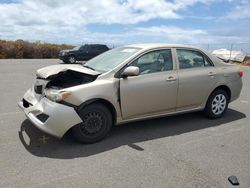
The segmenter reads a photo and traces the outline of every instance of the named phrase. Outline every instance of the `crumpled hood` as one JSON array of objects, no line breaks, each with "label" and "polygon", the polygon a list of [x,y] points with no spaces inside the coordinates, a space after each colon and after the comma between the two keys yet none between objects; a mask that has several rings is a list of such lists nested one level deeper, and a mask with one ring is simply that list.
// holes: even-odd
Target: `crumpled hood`
[{"label": "crumpled hood", "polygon": [[81,65],[77,64],[73,65],[65,64],[67,65],[54,65],[45,67],[38,70],[37,71],[36,76],[37,74],[37,77],[43,78],[45,79],[49,77],[50,76],[58,74],[60,72],[66,71],[68,70],[72,70],[74,71],[83,73],[91,75],[96,75],[100,74],[99,72],[91,70],[91,69],[86,68]]}]

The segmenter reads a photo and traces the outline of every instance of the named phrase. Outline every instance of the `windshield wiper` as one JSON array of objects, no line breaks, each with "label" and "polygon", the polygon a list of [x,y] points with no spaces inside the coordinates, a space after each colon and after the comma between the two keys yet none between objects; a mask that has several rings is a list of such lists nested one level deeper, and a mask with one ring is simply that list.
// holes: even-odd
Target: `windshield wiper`
[{"label": "windshield wiper", "polygon": [[85,67],[95,71],[95,69],[89,66],[85,65],[82,66]]}]

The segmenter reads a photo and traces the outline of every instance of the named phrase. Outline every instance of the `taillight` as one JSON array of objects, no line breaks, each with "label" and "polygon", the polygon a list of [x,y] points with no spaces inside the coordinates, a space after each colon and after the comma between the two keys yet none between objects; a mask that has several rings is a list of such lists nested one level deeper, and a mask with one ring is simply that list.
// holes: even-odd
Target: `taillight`
[{"label": "taillight", "polygon": [[238,74],[241,78],[243,75],[243,71],[242,70],[238,70]]}]

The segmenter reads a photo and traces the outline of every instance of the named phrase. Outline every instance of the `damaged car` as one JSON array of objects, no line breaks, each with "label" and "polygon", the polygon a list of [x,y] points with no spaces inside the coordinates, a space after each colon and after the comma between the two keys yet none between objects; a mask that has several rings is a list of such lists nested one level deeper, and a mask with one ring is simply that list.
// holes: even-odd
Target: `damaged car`
[{"label": "damaged car", "polygon": [[210,53],[196,47],[183,45],[155,44],[139,44],[135,45],[129,45],[113,49],[102,54],[90,60],[86,64],[55,65],[49,66],[38,70],[36,74],[36,80],[34,84],[24,95],[23,99],[19,102],[19,106],[24,112],[27,117],[36,127],[45,132],[61,139],[65,133],[70,131],[76,139],[84,143],[92,143],[103,139],[110,131],[113,126],[119,124],[134,121],[193,111],[202,111],[210,118],[219,118],[223,116],[227,109],[229,103],[235,100],[239,97],[242,87],[242,78],[243,73],[238,66],[224,63],[219,59]]}]

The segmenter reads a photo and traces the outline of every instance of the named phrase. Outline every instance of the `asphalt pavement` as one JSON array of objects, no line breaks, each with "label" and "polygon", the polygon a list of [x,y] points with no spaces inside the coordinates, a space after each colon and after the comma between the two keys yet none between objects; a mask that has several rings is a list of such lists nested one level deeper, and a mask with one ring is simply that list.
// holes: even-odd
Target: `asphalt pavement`
[{"label": "asphalt pavement", "polygon": [[206,119],[201,113],[191,113],[126,124],[115,127],[106,139],[98,143],[87,145],[77,143],[70,135],[65,135],[64,139],[59,140],[41,132],[28,121],[22,111],[17,107],[17,103],[35,80],[35,71],[41,67],[61,63],[60,60],[0,60],[0,125],[1,129],[0,136],[0,187],[54,187],[112,187],[116,188],[123,187],[152,187],[156,188],[171,187],[194,187],[233,187],[226,179],[232,175],[237,176],[241,187],[250,188],[250,67],[242,67],[244,72],[242,93],[240,98],[229,105],[229,109],[223,118],[215,120]]}]

